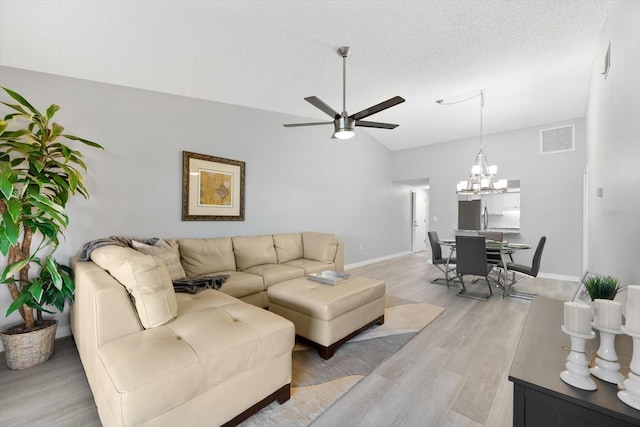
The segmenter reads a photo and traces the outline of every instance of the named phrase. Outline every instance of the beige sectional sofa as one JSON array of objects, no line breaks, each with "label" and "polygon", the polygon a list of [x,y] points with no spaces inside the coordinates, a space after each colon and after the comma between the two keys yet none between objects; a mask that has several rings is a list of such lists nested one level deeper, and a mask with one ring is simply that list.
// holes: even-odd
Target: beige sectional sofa
[{"label": "beige sectional sofa", "polygon": [[187,277],[193,277],[219,275],[230,275],[220,290],[230,295],[257,306],[268,307],[266,291],[270,285],[325,270],[344,271],[344,248],[336,235],[312,232],[303,232],[255,236],[246,236],[200,239],[178,239],[181,262]]},{"label": "beige sectional sofa", "polygon": [[344,270],[343,247],[336,236],[322,233],[303,232],[260,236],[176,240],[173,247],[187,277],[229,275],[219,291],[209,289],[193,294],[174,292],[168,268],[160,258],[144,254],[131,248],[112,245],[93,250],[90,261],[72,260],[76,290],[75,301],[70,311],[72,331],[103,425],[112,426],[235,425],[272,401],[285,402],[289,397],[291,374],[291,356],[295,332],[291,322],[264,309],[267,305],[266,289],[273,284],[327,269]]}]

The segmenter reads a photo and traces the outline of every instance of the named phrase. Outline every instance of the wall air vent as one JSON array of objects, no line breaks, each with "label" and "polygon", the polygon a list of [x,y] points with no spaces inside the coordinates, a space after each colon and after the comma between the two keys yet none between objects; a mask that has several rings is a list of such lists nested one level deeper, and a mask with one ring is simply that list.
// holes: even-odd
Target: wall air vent
[{"label": "wall air vent", "polygon": [[568,126],[546,129],[540,131],[540,154],[549,154],[573,151],[575,150],[575,125],[568,125]]}]

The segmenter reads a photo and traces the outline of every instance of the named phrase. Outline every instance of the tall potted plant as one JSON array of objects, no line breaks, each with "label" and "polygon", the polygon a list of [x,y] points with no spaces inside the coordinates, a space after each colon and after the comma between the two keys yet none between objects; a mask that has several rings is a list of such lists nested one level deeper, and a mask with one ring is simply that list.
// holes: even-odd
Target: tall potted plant
[{"label": "tall potted plant", "polygon": [[[43,319],[42,312],[53,313],[44,307],[53,306],[62,313],[66,300],[73,301],[74,289],[69,267],[60,264],[52,257],[69,222],[65,207],[69,197],[77,193],[87,198],[82,172],[87,170],[81,153],[62,143],[63,139],[75,141],[88,146],[103,149],[99,144],[65,133],[63,127],[51,120],[60,107],[54,104],[48,107],[43,114],[18,93],[3,87],[3,89],[14,101],[2,102],[11,111],[0,122],[0,251],[4,259],[4,266],[0,279],[0,284],[7,285],[12,301],[6,312],[6,316],[18,310],[24,322],[1,332],[8,367],[15,369],[26,368],[45,361],[51,356],[56,325],[54,320]],[[31,267],[36,270],[30,274]]]}]

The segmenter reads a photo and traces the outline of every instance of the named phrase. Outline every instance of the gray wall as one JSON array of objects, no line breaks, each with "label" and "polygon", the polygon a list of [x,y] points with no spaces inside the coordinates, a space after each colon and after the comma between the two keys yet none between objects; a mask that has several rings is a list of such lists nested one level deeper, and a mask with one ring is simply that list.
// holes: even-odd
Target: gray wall
[{"label": "gray wall", "polygon": [[[403,209],[405,194],[391,182],[391,152],[360,128],[355,138],[345,142],[330,139],[332,128],[327,126],[286,129],[281,124],[307,119],[253,109],[4,67],[0,67],[0,84],[19,92],[38,108],[45,109],[51,102],[63,106],[56,118],[70,133],[101,143],[106,150],[83,149],[89,169],[86,180],[91,199],[73,198],[67,206],[71,222],[56,258],[65,263],[90,240],[111,235],[174,237],[196,237],[248,235],[309,230],[335,233],[345,242],[345,263],[355,263],[405,251],[409,248]],[[245,222],[181,222],[182,150],[246,161],[246,193]],[[9,302],[9,293],[3,290],[0,294],[0,312],[4,312]],[[19,321],[18,314],[6,319],[0,315],[0,329]],[[61,335],[68,334],[67,315],[61,318]]]},{"label": "gray wall", "polygon": [[[624,284],[640,284],[640,265],[638,261],[640,234],[640,88],[639,80],[640,56],[640,2],[615,2],[608,18],[594,63],[586,116],[589,172],[589,221],[588,268],[598,273],[616,276]],[[605,53],[611,42],[611,67],[606,79],[602,75]],[[603,188],[603,197],[596,197],[597,188]]]},{"label": "gray wall", "polygon": [[[509,240],[529,243],[535,247],[543,234],[547,239],[541,266],[541,274],[577,277],[582,273],[582,182],[585,165],[585,128],[583,119],[578,118],[567,122],[553,123],[543,126],[484,136],[484,151],[490,163],[498,166],[498,178],[519,179],[521,183],[521,234],[508,236]],[[457,222],[457,205],[456,184],[467,177],[479,149],[479,137],[393,152],[394,180],[399,181],[429,177],[430,185],[430,214],[429,229],[437,231],[441,238],[453,237]],[[543,156],[539,154],[539,130],[572,123],[576,126],[576,151]],[[516,254],[516,261],[530,265],[534,250]]]}]

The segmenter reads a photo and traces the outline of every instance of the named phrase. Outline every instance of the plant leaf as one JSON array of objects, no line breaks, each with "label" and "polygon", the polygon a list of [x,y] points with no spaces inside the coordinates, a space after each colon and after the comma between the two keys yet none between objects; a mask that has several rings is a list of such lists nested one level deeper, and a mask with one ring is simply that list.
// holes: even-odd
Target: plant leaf
[{"label": "plant leaf", "polygon": [[2,238],[2,236],[0,236],[0,254],[1,252],[3,256],[7,256],[10,246],[9,242],[6,238]]},{"label": "plant leaf", "polygon": [[61,136],[71,140],[75,140],[83,143],[87,145],[95,148],[104,149],[100,144],[75,136],[66,134]]},{"label": "plant leaf", "polygon": [[58,264],[51,257],[47,257],[45,264],[46,269],[50,274],[54,285],[58,290],[62,290],[63,281],[61,276],[58,270]]},{"label": "plant leaf", "polygon": [[6,312],[5,316],[11,315],[10,314],[29,302],[32,298],[31,294],[27,292],[23,292],[11,303]]},{"label": "plant leaf", "polygon": [[9,212],[4,212],[2,215],[2,223],[4,227],[4,233],[6,237],[10,244],[10,245],[14,245],[18,244],[19,232],[19,225],[14,221]]},{"label": "plant leaf", "polygon": [[19,94],[16,92],[4,87],[1,88],[10,95],[13,99],[17,101],[22,105],[26,107],[33,113],[38,116],[42,116],[40,112],[36,109],[24,98]]},{"label": "plant leaf", "polygon": [[0,283],[7,283],[12,280],[14,275],[31,261],[31,258],[28,258],[6,266],[0,278]]},{"label": "plant leaf", "polygon": [[56,139],[59,135],[61,135],[64,130],[64,127],[56,123],[53,123],[52,127],[51,132],[49,135],[49,140],[52,141]]},{"label": "plant leaf", "polygon": [[46,115],[47,119],[51,119],[60,108],[61,107],[55,104],[53,104],[49,106],[46,111]]},{"label": "plant leaf", "polygon": [[23,290],[26,288],[36,302],[40,305],[42,298],[44,292],[42,286],[42,285],[39,279],[34,279],[29,285],[24,287]]},{"label": "plant leaf", "polygon": [[12,198],[7,200],[7,205],[8,211],[12,218],[14,222],[18,223],[20,216],[22,212],[22,205],[19,199],[15,198]]},{"label": "plant leaf", "polygon": [[0,190],[4,196],[5,199],[11,199],[13,192],[13,184],[10,179],[10,174],[6,172],[6,168],[7,162],[2,162],[0,168],[2,173],[0,175]]}]

